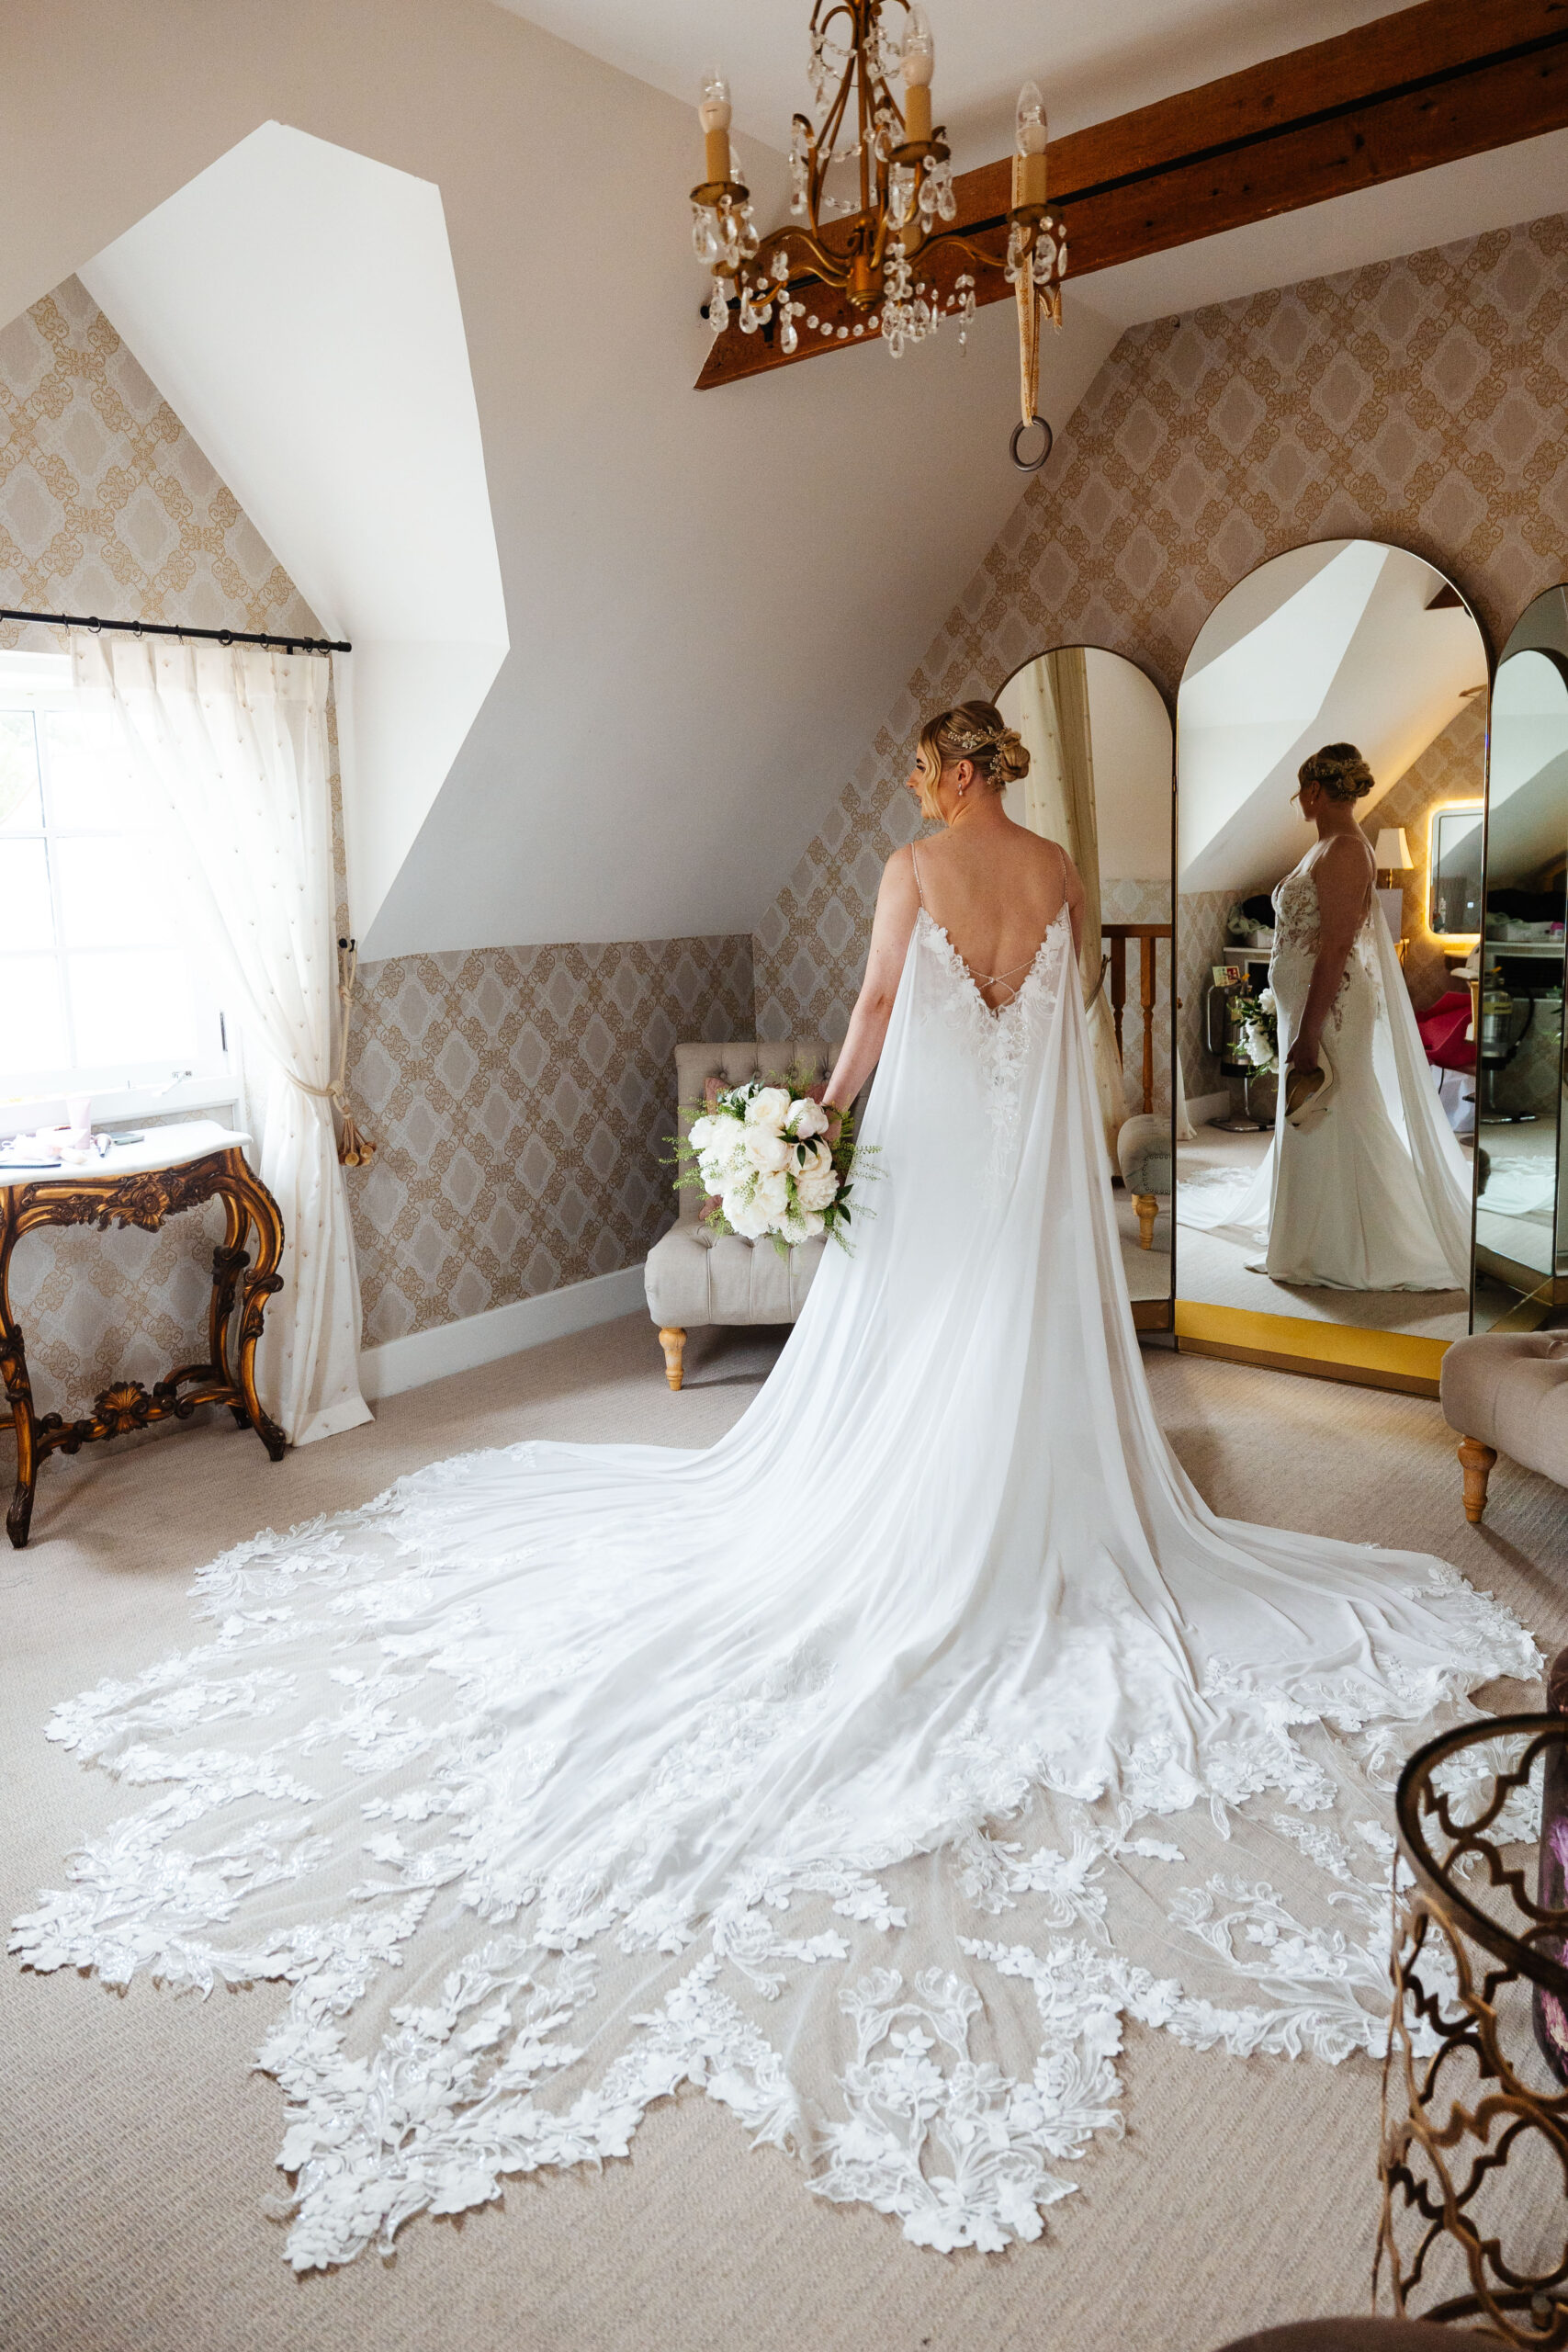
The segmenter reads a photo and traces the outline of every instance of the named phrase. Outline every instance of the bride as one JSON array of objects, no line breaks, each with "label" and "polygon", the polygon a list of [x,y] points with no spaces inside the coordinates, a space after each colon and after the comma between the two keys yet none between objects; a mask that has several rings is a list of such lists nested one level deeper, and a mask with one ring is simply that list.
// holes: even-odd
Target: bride
[{"label": "bride", "polygon": [[1179,1189],[1178,1220],[1200,1229],[1228,1227],[1267,1243],[1260,1272],[1283,1283],[1358,1291],[1447,1291],[1469,1286],[1470,1174],[1435,1091],[1397,956],[1373,888],[1374,856],[1355,811],[1375,785],[1371,771],[1353,743],[1330,743],[1311,755],[1298,770],[1298,804],[1319,838],[1273,893],[1277,932],[1269,970],[1287,1072],[1324,1073],[1319,1092],[1292,1114],[1288,1080],[1282,1078],[1273,1137],[1259,1170],[1192,1180]]},{"label": "bride", "polygon": [[863,1133],[879,1172],[852,1255],[830,1252],[773,1374],[729,1435],[705,1453],[528,1442],[419,1471],[363,1510],[252,1539],[202,1572],[209,1637],[193,1651],[62,1706],[50,1736],[147,1793],[15,1928],[24,1962],[194,1986],[280,1984],[259,2060],[286,2093],[296,2267],[342,2262],[423,2209],[448,2214],[499,2197],[511,2176],[624,2154],[648,2105],[692,2085],[733,2109],[751,2140],[794,2153],[816,2194],[895,2214],[911,2241],[944,2250],[1038,2236],[1071,2161],[1118,2123],[1123,2019],[1235,2055],[1377,2052],[1385,2035],[1390,1789],[1402,1752],[1480,1682],[1540,1668],[1518,1623],[1434,1559],[1216,1520],[1179,1469],[1155,1420],[1123,1286],[1075,954],[1082,892],[1063,852],[1009,821],[998,795],[1028,756],[990,705],[972,702],[927,724],[911,787],[944,831],[887,862],[863,990],[829,1092],[841,1105],[877,1065]]}]

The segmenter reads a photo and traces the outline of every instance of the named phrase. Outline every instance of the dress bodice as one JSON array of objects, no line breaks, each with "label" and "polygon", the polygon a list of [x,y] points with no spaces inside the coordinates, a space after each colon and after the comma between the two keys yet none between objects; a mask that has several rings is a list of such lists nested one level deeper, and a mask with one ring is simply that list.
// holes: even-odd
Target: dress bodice
[{"label": "dress bodice", "polygon": [[[1277,997],[1291,1000],[1292,1028],[1304,1005],[1305,992],[1319,946],[1321,918],[1315,871],[1321,845],[1315,845],[1273,890],[1272,899],[1276,920],[1274,945],[1270,960],[1270,981]],[[1342,1016],[1348,989],[1359,986],[1367,989],[1370,1012],[1374,1015],[1382,1000],[1371,921],[1375,903],[1370,897],[1367,910],[1358,929],[1338,989],[1332,1016],[1337,1025]]]}]

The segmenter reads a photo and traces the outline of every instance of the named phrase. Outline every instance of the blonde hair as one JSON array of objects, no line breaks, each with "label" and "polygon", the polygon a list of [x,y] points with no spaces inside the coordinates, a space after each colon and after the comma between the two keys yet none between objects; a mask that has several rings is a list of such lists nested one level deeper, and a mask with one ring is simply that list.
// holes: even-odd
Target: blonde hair
[{"label": "blonde hair", "polygon": [[926,817],[941,821],[942,812],[936,799],[936,787],[943,769],[967,758],[988,792],[998,793],[1029,773],[1030,754],[1019,735],[1007,726],[996,706],[976,699],[938,714],[924,724],[920,734],[917,762],[920,774],[919,799]]},{"label": "blonde hair", "polygon": [[1354,803],[1373,790],[1375,779],[1359,749],[1348,741],[1325,744],[1303,763],[1298,771],[1298,784],[1303,786],[1316,786],[1326,792],[1330,798],[1342,803]]}]

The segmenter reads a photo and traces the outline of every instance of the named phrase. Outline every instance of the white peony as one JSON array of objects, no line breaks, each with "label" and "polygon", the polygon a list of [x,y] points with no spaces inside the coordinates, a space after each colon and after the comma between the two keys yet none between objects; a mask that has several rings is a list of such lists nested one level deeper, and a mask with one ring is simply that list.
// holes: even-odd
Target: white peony
[{"label": "white peony", "polygon": [[791,1106],[791,1098],[787,1090],[776,1087],[762,1087],[751,1097],[747,1105],[745,1116],[748,1125],[781,1133]]},{"label": "white peony", "polygon": [[705,1114],[693,1120],[689,1132],[689,1140],[694,1149],[700,1154],[717,1149],[719,1143],[719,1130],[723,1127],[733,1127],[734,1122]]},{"label": "white peony", "polygon": [[791,1158],[792,1146],[777,1129],[770,1126],[748,1124],[744,1132],[746,1155],[750,1164],[765,1176],[782,1175]]},{"label": "white peony", "polygon": [[744,1200],[738,1197],[725,1197],[724,1215],[733,1232],[744,1238],[761,1240],[772,1228],[774,1219],[766,1206],[754,1196]]},{"label": "white peony", "polygon": [[787,1180],[783,1172],[763,1174],[758,1178],[753,1197],[758,1204],[766,1209],[770,1225],[778,1224],[789,1212]]},{"label": "white peony", "polygon": [[829,1165],[826,1170],[813,1171],[797,1179],[796,1188],[798,1201],[803,1210],[818,1214],[829,1207],[836,1196],[839,1187],[838,1177]]},{"label": "white peony", "polygon": [[820,1214],[798,1211],[784,1218],[779,1229],[786,1243],[793,1247],[797,1247],[821,1235],[825,1228]]},{"label": "white peony", "polygon": [[807,1138],[825,1134],[830,1123],[828,1114],[822,1106],[808,1097],[802,1097],[792,1103],[785,1123],[787,1129],[798,1137]]}]

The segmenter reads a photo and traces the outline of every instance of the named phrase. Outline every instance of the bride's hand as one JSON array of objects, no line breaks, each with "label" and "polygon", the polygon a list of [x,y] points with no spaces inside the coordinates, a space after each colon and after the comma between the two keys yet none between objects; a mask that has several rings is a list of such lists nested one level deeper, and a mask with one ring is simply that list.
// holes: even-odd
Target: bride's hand
[{"label": "bride's hand", "polygon": [[1293,1040],[1289,1049],[1286,1059],[1286,1069],[1306,1072],[1316,1071],[1320,1066],[1318,1040],[1303,1032]]}]

